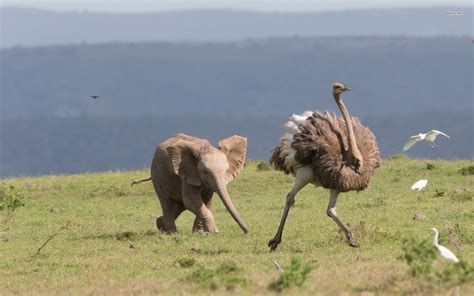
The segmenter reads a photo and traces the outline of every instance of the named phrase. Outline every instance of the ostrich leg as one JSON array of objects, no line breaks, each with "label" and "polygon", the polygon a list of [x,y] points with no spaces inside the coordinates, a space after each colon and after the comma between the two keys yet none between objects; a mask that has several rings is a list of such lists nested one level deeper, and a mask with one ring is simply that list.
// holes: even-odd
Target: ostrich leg
[{"label": "ostrich leg", "polygon": [[342,222],[337,215],[336,208],[336,206],[337,198],[339,194],[340,193],[334,190],[330,190],[330,197],[328,206],[326,211],[327,215],[333,219],[339,227],[344,233],[351,247],[357,247],[359,246],[356,241],[353,237],[352,233]]},{"label": "ostrich leg", "polygon": [[278,230],[273,239],[268,242],[268,247],[269,245],[271,251],[274,251],[281,242],[282,238],[283,231],[287,216],[291,206],[295,203],[295,197],[298,192],[309,183],[314,180],[314,176],[312,170],[309,166],[308,166],[297,169],[296,176],[292,190],[287,194],[285,207],[283,212]]}]

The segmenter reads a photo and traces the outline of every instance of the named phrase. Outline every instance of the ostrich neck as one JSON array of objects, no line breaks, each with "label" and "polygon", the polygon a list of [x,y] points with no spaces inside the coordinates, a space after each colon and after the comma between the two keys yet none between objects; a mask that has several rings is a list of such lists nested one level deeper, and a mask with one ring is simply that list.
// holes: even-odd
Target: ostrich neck
[{"label": "ostrich neck", "polygon": [[336,102],[342,114],[347,127],[348,135],[349,154],[350,154],[349,160],[350,160],[354,157],[358,158],[361,162],[361,156],[360,151],[359,151],[357,146],[355,137],[351,120],[349,113],[339,94],[334,93],[333,95]]}]

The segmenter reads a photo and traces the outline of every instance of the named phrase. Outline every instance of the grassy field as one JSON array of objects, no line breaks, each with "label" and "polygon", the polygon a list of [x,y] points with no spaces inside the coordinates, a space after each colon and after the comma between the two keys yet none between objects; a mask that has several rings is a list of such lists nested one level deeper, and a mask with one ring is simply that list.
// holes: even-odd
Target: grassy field
[{"label": "grassy field", "polygon": [[[292,177],[270,170],[257,170],[258,161],[248,161],[244,172],[229,185],[231,197],[251,230],[245,236],[216,197],[214,211],[220,234],[207,236],[191,233],[193,215],[186,211],[178,220],[178,233],[173,235],[159,234],[153,222],[161,209],[150,182],[130,187],[130,180],[148,176],[148,170],[0,180],[1,184],[0,199],[5,208],[0,213],[0,294],[170,294],[174,295],[207,294],[279,294],[277,281],[281,276],[289,284],[287,288],[280,282],[284,294],[313,295],[376,295],[399,294],[444,295],[449,294],[474,295],[473,271],[474,261],[474,176],[460,169],[474,165],[472,161],[413,160],[401,157],[384,160],[367,191],[341,194],[338,204],[338,215],[352,228],[361,248],[349,248],[334,222],[325,215],[328,198],[327,190],[308,186],[300,192],[289,215],[282,243],[275,252],[268,252],[267,242],[276,232],[286,195],[291,187]],[[452,250],[463,262],[463,270],[433,252],[431,226],[440,229],[440,242]],[[289,264],[292,259],[299,260],[309,271],[305,281],[293,278]],[[427,178],[429,186],[418,194],[409,189],[415,181]],[[427,268],[414,272],[404,258],[408,256]],[[277,270],[271,260],[278,262],[285,270],[284,274]],[[54,234],[53,238],[38,252],[39,248]],[[415,214],[427,217],[413,220]]]}]

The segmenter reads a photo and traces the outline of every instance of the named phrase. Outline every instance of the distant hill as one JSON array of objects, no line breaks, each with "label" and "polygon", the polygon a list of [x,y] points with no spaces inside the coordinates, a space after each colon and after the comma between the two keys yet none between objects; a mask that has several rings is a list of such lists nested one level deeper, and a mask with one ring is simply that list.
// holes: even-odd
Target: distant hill
[{"label": "distant hill", "polygon": [[[3,119],[57,117],[66,118],[82,116],[133,116],[144,114],[163,116],[176,115],[202,115],[242,117],[271,115],[302,111],[309,108],[336,110],[331,94],[331,84],[339,79],[354,89],[346,95],[350,110],[357,115],[432,112],[457,112],[472,109],[472,43],[468,37],[407,38],[351,37],[319,38],[287,38],[225,43],[114,43],[99,45],[62,46],[26,49],[20,48],[1,50],[2,72],[0,79],[1,87],[2,115]],[[87,98],[94,94],[104,97],[94,101]]]},{"label": "distant hill", "polygon": [[[0,82],[0,176],[42,174],[141,168],[148,165],[157,143],[179,131],[211,139],[215,143],[220,139],[233,134],[245,135],[249,140],[248,158],[267,158],[270,150],[278,141],[282,133],[281,125],[291,113],[312,109],[338,111],[331,96],[331,84],[339,79],[353,88],[344,97],[351,114],[359,117],[376,133],[383,157],[399,153],[407,136],[432,129],[439,129],[449,134],[451,139],[440,139],[440,149],[434,153],[426,143],[418,144],[408,152],[410,156],[432,158],[474,158],[472,131],[474,124],[472,104],[472,45],[470,37],[409,38],[405,37],[321,37],[317,38],[281,38],[224,43],[112,43],[96,45],[61,46],[33,48],[15,48],[0,50],[1,69]],[[89,98],[92,94],[103,96],[95,101]]]},{"label": "distant hill", "polygon": [[[41,10],[9,7],[1,9],[1,47],[24,46],[39,46],[63,44],[98,43],[117,41],[135,42],[146,41],[226,41],[255,38],[298,36],[306,37],[329,36],[391,35],[424,36],[434,36],[438,35],[453,36],[472,35],[472,10],[470,6],[461,7],[452,6],[446,7],[382,9],[325,12],[262,12],[223,10],[198,10],[134,14],[120,14],[81,12],[57,12]],[[450,16],[445,13],[454,10],[463,12],[463,16]]]}]

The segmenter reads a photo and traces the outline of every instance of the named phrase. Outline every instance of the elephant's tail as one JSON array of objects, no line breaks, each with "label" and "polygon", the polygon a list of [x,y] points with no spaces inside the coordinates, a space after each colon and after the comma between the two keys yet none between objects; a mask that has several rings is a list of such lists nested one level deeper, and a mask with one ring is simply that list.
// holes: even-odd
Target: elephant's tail
[{"label": "elephant's tail", "polygon": [[138,179],[132,180],[131,186],[132,186],[139,183],[150,181],[152,179],[151,176],[146,178],[140,179]]}]

